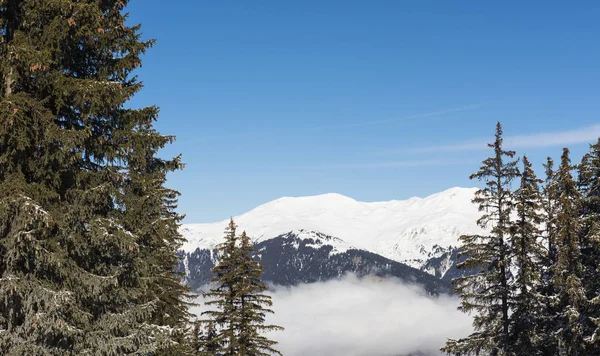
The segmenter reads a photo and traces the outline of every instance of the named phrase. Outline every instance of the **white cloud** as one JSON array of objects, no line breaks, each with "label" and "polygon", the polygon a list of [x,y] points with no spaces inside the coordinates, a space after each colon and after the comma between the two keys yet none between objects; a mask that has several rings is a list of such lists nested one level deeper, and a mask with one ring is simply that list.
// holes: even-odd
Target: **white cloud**
[{"label": "white cloud", "polygon": [[[350,356],[373,356],[404,355],[418,351],[433,355],[439,355],[439,349],[448,337],[455,338],[468,335],[471,331],[471,318],[457,311],[458,299],[454,297],[444,296],[436,298],[427,297],[419,287],[404,284],[395,279],[357,278],[351,274],[342,279],[321,283],[305,284],[289,288],[277,287],[272,294],[275,314],[267,321],[287,328],[282,332],[275,332],[269,336],[279,342],[278,347],[285,356],[339,355]],[[204,309],[200,307],[192,311],[198,312]]]},{"label": "white cloud", "polygon": [[471,161],[463,160],[447,160],[431,160],[409,161],[391,161],[379,162],[373,163],[368,165],[369,168],[400,168],[415,167],[434,166],[455,165],[460,164],[471,163]]},{"label": "white cloud", "polygon": [[[566,146],[584,143],[595,143],[600,137],[600,124],[590,126],[571,130],[550,132],[544,132],[504,137],[504,144],[507,149],[534,148],[538,148],[560,146]],[[455,144],[445,145],[436,145],[403,150],[393,151],[396,153],[406,153],[410,152],[417,153],[442,152],[455,152],[464,151],[483,150],[487,149],[487,143],[491,141],[493,137],[486,139],[479,139]]]}]

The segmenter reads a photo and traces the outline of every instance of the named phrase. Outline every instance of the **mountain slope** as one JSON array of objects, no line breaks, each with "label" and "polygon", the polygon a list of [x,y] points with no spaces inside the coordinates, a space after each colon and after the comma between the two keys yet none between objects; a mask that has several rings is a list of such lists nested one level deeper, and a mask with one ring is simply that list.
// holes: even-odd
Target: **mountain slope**
[{"label": "mountain slope", "polygon": [[[345,244],[428,272],[442,278],[454,265],[459,235],[467,233],[479,233],[483,232],[475,223],[480,215],[476,206],[471,203],[476,188],[452,188],[443,192],[423,198],[415,198],[383,202],[365,203],[337,194],[327,194],[309,197],[283,198],[264,204],[234,219],[241,230],[245,230],[256,242],[265,241],[289,232],[301,230],[318,232],[330,236],[336,236]],[[181,232],[188,240],[183,249],[189,253],[194,251],[198,248],[210,250],[221,240],[227,221],[205,224],[188,224],[182,226]]]},{"label": "mountain slope", "polygon": [[[286,233],[260,242],[255,245],[258,251],[255,257],[261,261],[264,267],[263,280],[276,284],[286,286],[323,281],[342,277],[345,273],[352,273],[360,277],[369,276],[377,278],[395,277],[407,283],[421,285],[429,294],[451,293],[451,284],[419,270],[370,252],[357,249],[341,240],[318,232],[300,230]],[[186,273],[186,283],[196,290],[209,282],[211,269],[217,261],[218,257],[215,250],[197,248],[194,252],[183,254],[184,261],[180,269]]]}]

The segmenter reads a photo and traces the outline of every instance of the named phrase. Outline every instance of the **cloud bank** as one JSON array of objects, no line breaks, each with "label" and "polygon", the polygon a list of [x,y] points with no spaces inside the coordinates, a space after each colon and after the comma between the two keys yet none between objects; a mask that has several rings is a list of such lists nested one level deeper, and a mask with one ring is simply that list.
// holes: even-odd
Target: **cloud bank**
[{"label": "cloud bank", "polygon": [[[268,322],[283,326],[287,330],[269,335],[272,339],[279,341],[278,348],[286,356],[342,355],[347,356],[392,356],[421,352],[427,355],[440,355],[439,349],[448,337],[455,338],[468,335],[471,331],[471,318],[457,311],[458,298],[446,296],[431,299],[418,287],[404,284],[395,279],[357,278],[351,274],[341,279],[321,283],[305,284],[290,288],[276,287],[272,293],[275,314],[269,317]],[[205,309],[201,306],[191,310],[196,313]],[[201,297],[198,303],[202,303]]]}]

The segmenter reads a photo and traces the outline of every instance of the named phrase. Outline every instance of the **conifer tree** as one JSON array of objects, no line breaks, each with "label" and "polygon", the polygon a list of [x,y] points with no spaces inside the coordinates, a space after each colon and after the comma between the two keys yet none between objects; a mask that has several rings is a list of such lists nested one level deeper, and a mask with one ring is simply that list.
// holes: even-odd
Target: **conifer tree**
[{"label": "conifer tree", "polygon": [[260,262],[254,260],[253,257],[258,251],[254,248],[247,234],[244,231],[241,236],[241,245],[240,251],[242,264],[240,266],[240,272],[242,277],[239,287],[239,303],[240,307],[239,324],[238,328],[240,347],[239,349],[240,355],[257,356],[276,354],[282,354],[272,347],[278,342],[269,339],[262,334],[265,332],[276,330],[283,330],[282,327],[274,325],[265,325],[265,318],[267,313],[274,313],[270,308],[272,305],[271,297],[263,293],[267,289],[264,283],[260,279],[264,269]]},{"label": "conifer tree", "polygon": [[578,215],[581,202],[581,195],[577,188],[577,184],[571,174],[572,167],[569,156],[569,150],[565,147],[561,159],[561,163],[557,173],[558,211],[556,220],[558,249],[557,262],[553,269],[553,285],[558,311],[555,323],[559,354],[572,356],[585,355],[584,340],[586,317],[584,311],[588,305],[582,281],[584,270],[582,260],[580,235],[581,227]]},{"label": "conifer tree", "polygon": [[539,227],[543,218],[540,212],[542,203],[542,199],[539,186],[543,181],[537,178],[528,159],[524,155],[523,160],[523,170],[520,175],[520,186],[515,192],[515,205],[517,217],[511,228],[512,250],[517,274],[514,280],[512,304],[514,309],[510,317],[512,322],[511,329],[510,353],[517,355],[532,355],[541,354],[541,344],[544,340],[540,313],[544,306],[544,300],[540,292],[540,288],[542,272],[542,265],[545,249],[541,244],[540,237],[542,233]]},{"label": "conifer tree", "polygon": [[273,346],[277,343],[264,336],[264,332],[284,329],[275,325],[265,325],[265,316],[273,311],[268,308],[273,305],[270,296],[262,293],[267,289],[261,278],[263,268],[259,261],[252,259],[256,252],[249,238],[245,232],[238,238],[235,233],[237,228],[232,218],[225,232],[225,242],[218,246],[221,256],[219,262],[212,271],[215,275],[211,282],[215,283],[216,287],[203,295],[210,300],[205,303],[215,308],[204,313],[211,318],[205,322],[213,322],[221,326],[212,340],[213,345],[219,344],[219,355],[264,356],[262,355],[280,354]]},{"label": "conifer tree", "polygon": [[209,291],[203,294],[205,299],[209,299],[204,303],[212,309],[202,313],[210,318],[204,322],[213,322],[218,325],[219,331],[214,340],[221,345],[220,351],[222,355],[237,355],[239,348],[239,336],[236,329],[239,316],[238,303],[237,298],[239,294],[239,286],[242,276],[238,270],[241,263],[237,237],[236,232],[237,226],[232,218],[225,231],[224,241],[216,247],[220,254],[219,260],[215,267],[211,271],[214,275],[210,282],[216,285]]},{"label": "conifer tree", "polygon": [[165,173],[181,167],[179,159],[163,160],[156,157],[156,152],[173,139],[153,131],[151,123],[157,118],[158,108],[128,109],[124,104],[143,87],[132,72],[141,65],[140,57],[154,42],[140,40],[140,25],[128,26],[123,10],[128,0],[3,0],[0,5],[2,36],[0,43],[0,234],[0,355],[106,355],[179,353],[177,330],[182,328],[187,316],[185,297],[188,289],[180,284],[175,274],[176,250],[180,242],[177,226],[180,218],[174,211],[177,193],[164,187]]},{"label": "conifer tree", "polygon": [[512,182],[518,175],[517,161],[513,159],[515,152],[503,150],[502,126],[498,123],[496,129],[495,142],[488,145],[494,152],[493,156],[485,160],[477,173],[471,175],[471,179],[476,178],[485,182],[485,187],[477,191],[473,202],[479,205],[480,211],[484,213],[478,221],[479,226],[492,229],[490,235],[469,235],[461,237],[466,260],[458,266],[476,271],[474,275],[458,278],[453,281],[455,288],[462,300],[459,310],[469,313],[474,313],[474,333],[465,338],[457,340],[449,340],[442,351],[457,355],[474,355],[487,354],[494,355],[507,354],[510,340],[510,322],[509,315],[511,288],[509,281],[511,260],[508,236],[510,224],[510,216],[513,206],[513,194],[510,187]]},{"label": "conifer tree", "polygon": [[217,333],[218,332],[213,321],[203,322],[199,320],[195,322],[191,337],[191,341],[192,355],[201,356],[212,356],[219,355],[219,351],[222,346],[216,341]]},{"label": "conifer tree", "polygon": [[600,353],[600,266],[598,262],[600,258],[600,138],[597,143],[590,146],[590,152],[585,154],[579,167],[578,181],[579,189],[582,195],[580,212],[581,232],[582,262],[584,270],[583,281],[587,299],[591,301],[586,312],[590,319],[586,333],[588,344],[588,351],[596,354]]},{"label": "conifer tree", "polygon": [[141,259],[152,268],[153,279],[147,279],[147,293],[141,303],[153,302],[157,304],[150,321],[159,325],[169,325],[175,328],[171,331],[173,342],[170,346],[156,352],[153,356],[169,356],[189,353],[191,350],[185,337],[187,322],[191,317],[188,309],[191,304],[186,301],[191,299],[190,288],[182,283],[182,273],[173,270],[180,260],[176,254],[184,240],[178,231],[179,224],[183,217],[176,213],[178,192],[165,187],[167,173],[182,168],[180,156],[168,161],[157,157],[158,150],[175,139],[169,136],[162,136],[153,129],[149,122],[139,124],[130,142],[133,148],[128,159],[128,184],[124,191],[122,204],[124,208],[124,226],[131,231],[135,231],[138,237],[138,246]]},{"label": "conifer tree", "polygon": [[557,307],[554,297],[555,293],[553,282],[553,271],[557,262],[557,228],[556,224],[558,201],[559,196],[558,192],[557,173],[554,168],[554,162],[552,158],[548,157],[546,163],[543,165],[545,169],[545,177],[542,197],[543,203],[542,202],[543,226],[544,230],[543,239],[546,249],[545,257],[542,261],[542,279],[540,285],[540,291],[544,298],[544,304],[538,313],[538,319],[541,325],[537,326],[542,330],[540,333],[541,339],[539,343],[539,347],[543,355],[551,356],[557,354],[557,345],[556,338],[554,337]]},{"label": "conifer tree", "polygon": [[543,190],[543,200],[542,209],[544,216],[545,239],[547,246],[547,259],[545,264],[548,270],[556,263],[557,256],[556,229],[557,201],[558,201],[557,180],[557,173],[554,169],[554,162],[552,158],[548,156],[546,163],[543,165],[545,169],[545,178]]}]

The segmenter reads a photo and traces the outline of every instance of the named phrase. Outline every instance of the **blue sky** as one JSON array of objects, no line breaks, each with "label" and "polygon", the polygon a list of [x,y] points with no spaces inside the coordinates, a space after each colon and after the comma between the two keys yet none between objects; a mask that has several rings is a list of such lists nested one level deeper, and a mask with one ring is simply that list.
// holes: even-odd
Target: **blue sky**
[{"label": "blue sky", "polygon": [[475,186],[468,177],[488,154],[484,143],[492,139],[495,122],[502,121],[507,139],[520,154],[526,154],[539,166],[548,154],[558,159],[563,145],[570,147],[577,161],[600,132],[600,4],[596,1],[567,2],[563,1],[294,1],[185,1],[132,0],[128,8],[131,23],[142,23],[143,37],[159,41],[146,55],[139,75],[146,87],[130,104],[135,106],[158,105],[162,110],[156,126],[163,134],[177,135],[177,142],[161,152],[166,156],[182,153],[187,168],[169,176],[169,185],[182,193],[179,211],[187,215],[185,222],[213,222],[248,211],[258,205],[282,196],[297,196],[336,192],[363,201],[391,200],[431,194],[455,186]]}]

